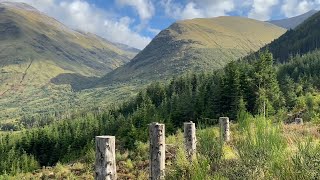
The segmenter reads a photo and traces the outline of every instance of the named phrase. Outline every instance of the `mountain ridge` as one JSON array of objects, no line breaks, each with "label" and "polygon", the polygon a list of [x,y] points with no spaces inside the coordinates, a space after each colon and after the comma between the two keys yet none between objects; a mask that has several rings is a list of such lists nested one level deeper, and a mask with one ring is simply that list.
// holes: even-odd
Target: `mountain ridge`
[{"label": "mountain ridge", "polygon": [[284,19],[268,21],[268,22],[284,28],[289,29],[293,29],[300,25],[302,23],[310,17],[317,13],[319,11],[317,10],[311,10],[303,14],[293,17]]},{"label": "mountain ridge", "polygon": [[[301,24],[294,29],[288,31],[277,39],[265,46],[260,49],[260,51],[264,51],[268,50],[272,53],[276,61],[280,63],[284,63],[291,59],[289,58],[298,54],[302,55],[315,50],[320,47],[320,31],[319,33],[320,25],[320,12],[318,12],[306,20]],[[257,56],[258,52],[250,56]]]},{"label": "mountain ridge", "polygon": [[19,116],[25,112],[31,113],[36,112],[54,111],[65,108],[60,102],[65,101],[69,105],[76,106],[75,101],[70,99],[74,97],[73,90],[79,90],[82,85],[78,82],[84,82],[84,85],[95,79],[130,61],[137,52],[136,49],[110,42],[96,35],[72,30],[55,19],[50,17],[30,6],[26,4],[8,2],[0,3],[0,107],[5,107],[0,109],[0,116],[9,120],[13,117]]},{"label": "mountain ridge", "polygon": [[286,30],[272,24],[247,18],[237,17],[223,16],[215,18],[201,18],[190,20],[178,21],[159,33],[144,50],[139,53],[128,63],[107,74],[98,83],[97,88],[114,82],[122,82],[135,81],[135,79],[151,80],[154,79],[166,79],[187,71],[196,71],[222,68],[226,63],[244,56],[258,49],[283,34]]}]

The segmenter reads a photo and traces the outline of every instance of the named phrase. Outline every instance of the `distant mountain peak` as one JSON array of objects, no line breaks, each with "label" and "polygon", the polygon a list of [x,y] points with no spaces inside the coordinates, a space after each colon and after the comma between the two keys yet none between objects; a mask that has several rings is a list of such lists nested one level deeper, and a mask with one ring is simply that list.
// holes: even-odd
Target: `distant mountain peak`
[{"label": "distant mountain peak", "polygon": [[[261,49],[260,51],[263,51],[267,49],[272,53],[277,62],[284,63],[290,60],[290,56],[294,56],[298,54],[303,55],[313,51],[319,49],[320,41],[320,11],[310,11],[309,13],[317,12],[303,22],[294,29],[287,32],[280,37]],[[254,54],[257,55],[258,53]]]},{"label": "distant mountain peak", "polygon": [[320,11],[317,10],[311,10],[303,14],[293,17],[284,19],[268,21],[269,22],[280,27],[282,27],[286,29],[294,29],[301,24],[310,17]]},{"label": "distant mountain peak", "polygon": [[314,10],[310,10],[310,11],[306,13],[309,13],[312,12],[310,13],[314,12],[315,13],[319,11],[320,10],[318,10],[312,9]]}]

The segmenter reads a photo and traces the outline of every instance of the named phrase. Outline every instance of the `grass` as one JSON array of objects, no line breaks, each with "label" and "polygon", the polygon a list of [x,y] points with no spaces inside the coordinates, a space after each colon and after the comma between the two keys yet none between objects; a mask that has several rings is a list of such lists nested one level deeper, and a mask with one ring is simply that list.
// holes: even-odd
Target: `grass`
[{"label": "grass", "polygon": [[[210,48],[220,48],[233,49],[237,48],[248,51],[253,50],[258,50],[261,44],[266,44],[270,42],[274,39],[282,35],[286,30],[277,26],[258,21],[251,19],[239,17],[219,17],[217,18],[201,18],[189,20],[181,21],[176,24],[177,29],[173,28],[172,32],[178,40],[187,39],[191,39],[202,43],[195,43],[196,46]],[[174,34],[181,31],[184,33],[182,34]],[[241,46],[245,44],[247,46]],[[180,30],[176,32],[175,30]]]},{"label": "grass", "polygon": [[[82,77],[86,85],[88,77],[98,77],[107,73],[129,61],[138,51],[112,43],[92,34],[87,34],[73,31],[54,19],[36,11],[30,11],[1,4],[0,6],[5,8],[0,15],[0,34],[1,38],[0,51],[0,110],[0,122],[13,122],[21,116],[48,113],[69,109],[72,107],[78,108],[81,103],[77,103],[72,100],[79,95],[70,88],[69,82],[80,82]],[[57,86],[56,84],[50,83],[53,78],[59,82],[67,82],[62,85]],[[65,73],[72,74],[76,74],[73,76],[58,76]],[[12,31],[6,31],[7,27]],[[79,88],[80,84],[74,84]]]},{"label": "grass", "polygon": [[[264,27],[265,23],[241,18],[197,19],[177,23],[185,29],[185,34],[176,34],[174,26],[168,29],[169,35],[161,35],[142,53],[136,58],[141,59],[129,69],[121,68],[113,73],[111,78],[102,79],[98,88],[85,90],[80,92],[74,92],[74,89],[78,90],[82,88],[80,82],[87,84],[94,78],[87,78],[93,76],[98,77],[126,63],[137,52],[127,51],[114,44],[105,41],[95,35],[81,33],[70,30],[52,18],[34,12],[12,9],[1,15],[3,20],[10,18],[22,32],[18,39],[8,38],[0,44],[1,59],[0,68],[1,77],[0,94],[7,92],[0,99],[0,123],[14,122],[23,116],[30,116],[38,114],[52,114],[56,112],[74,111],[95,106],[102,108],[136,94],[141,88],[146,86],[150,81],[171,79],[172,76],[179,75],[187,72],[210,71],[224,67],[230,61],[246,55],[253,49],[257,49],[263,44],[269,42],[280,35],[283,30],[272,26]],[[230,30],[235,26],[243,33],[252,31],[262,33],[259,37],[255,36],[251,38]],[[266,36],[264,32],[276,32],[271,35]],[[24,74],[32,59],[32,64],[25,75]],[[233,41],[233,37],[240,38],[239,41]],[[248,29],[247,24],[255,28]],[[172,38],[169,42],[164,38]],[[129,79],[129,83],[121,83]],[[235,23],[238,19],[242,23]],[[30,42],[29,45],[23,42]],[[263,26],[264,31],[260,31]],[[20,83],[23,76],[24,80]],[[56,84],[48,82],[57,82]]]},{"label": "grass", "polygon": [[[319,172],[320,148],[319,140],[320,140],[319,126],[309,123],[302,125],[289,125],[271,121],[260,117],[255,118],[249,117],[242,121],[231,126],[231,141],[227,143],[220,142],[219,127],[209,127],[197,130],[197,139],[198,139],[196,160],[195,158],[191,163],[188,159],[184,149],[183,138],[183,133],[179,130],[175,135],[169,135],[166,139],[166,179],[190,179],[194,180],[213,179],[315,179],[320,176]],[[93,179],[93,164],[95,160],[94,146],[92,145],[85,156],[80,158],[78,161],[67,164],[58,163],[55,167],[49,167],[43,168],[32,173],[20,174],[13,177],[4,176],[0,177],[4,179],[13,179],[23,177],[38,179],[48,178],[55,179]],[[120,150],[116,152],[117,166],[119,179],[148,179],[148,163],[149,143],[136,142],[136,148],[134,151]]]},{"label": "grass", "polygon": [[234,17],[221,17],[217,18],[213,18],[186,20],[177,22],[157,35],[150,44],[129,63],[104,76],[97,87],[102,87],[118,82],[134,83],[137,81],[143,83],[157,80],[165,80],[175,76],[180,75],[189,71],[197,72],[202,71],[210,71],[224,67],[228,62],[236,60],[247,55],[251,52],[257,51],[266,44],[282,35],[286,30],[270,24],[246,18]]},{"label": "grass", "polygon": [[0,124],[5,123],[16,122],[21,116],[28,116],[26,117],[41,115],[51,115],[56,112],[59,112],[63,114],[86,110],[97,107],[102,108],[100,109],[106,108],[111,105],[121,103],[119,102],[135,96],[138,90],[146,86],[130,85],[120,84],[104,88],[90,89],[79,92],[75,92],[70,85],[60,85],[48,84],[39,88],[37,84],[34,85],[30,83],[25,85],[23,88],[23,92],[12,92],[4,98],[0,98],[0,107],[4,107],[0,109]]}]

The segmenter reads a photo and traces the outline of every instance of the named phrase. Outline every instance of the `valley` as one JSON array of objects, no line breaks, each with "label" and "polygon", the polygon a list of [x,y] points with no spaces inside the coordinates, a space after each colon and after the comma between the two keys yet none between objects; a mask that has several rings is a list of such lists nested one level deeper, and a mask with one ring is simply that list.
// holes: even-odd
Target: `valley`
[{"label": "valley", "polygon": [[[165,125],[165,133],[160,132],[157,137],[166,137],[163,153],[157,154],[165,159],[165,179],[319,179],[320,97],[320,51],[318,47],[320,40],[320,12],[313,10],[299,16],[286,19],[266,22],[238,16],[223,16],[212,18],[199,18],[180,20],[159,32],[151,42],[141,51],[122,44],[114,43],[91,33],[73,30],[25,3],[0,2],[0,169],[0,179],[94,179],[98,169],[94,166],[97,157],[95,137],[103,135],[115,136],[115,162],[119,179],[148,179],[152,144],[150,124],[157,122]],[[190,159],[185,149],[184,122],[195,122],[197,144],[194,159]],[[221,118],[230,120],[230,128],[231,140],[225,140]],[[111,153],[111,145],[107,144],[106,152]],[[113,162],[103,163],[107,166]]]},{"label": "valley", "polygon": [[0,22],[0,34],[1,38],[0,53],[0,66],[1,80],[0,91],[1,121],[5,120],[11,122],[24,116],[28,116],[36,114],[51,114],[55,112],[65,111],[71,107],[77,108],[80,105],[69,99],[73,99],[78,95],[74,92],[86,86],[99,77],[107,73],[129,61],[133,56],[139,52],[137,49],[127,47],[127,46],[109,42],[106,40],[93,34],[76,31],[70,29],[53,18],[49,17],[30,6],[26,4],[12,3],[1,3]]}]

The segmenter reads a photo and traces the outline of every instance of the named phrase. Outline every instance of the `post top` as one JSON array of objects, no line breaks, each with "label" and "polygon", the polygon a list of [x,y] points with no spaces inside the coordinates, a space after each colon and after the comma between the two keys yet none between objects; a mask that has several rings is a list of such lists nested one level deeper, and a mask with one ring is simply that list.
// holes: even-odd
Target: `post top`
[{"label": "post top", "polygon": [[148,125],[165,125],[157,122],[153,122]]},{"label": "post top", "polygon": [[184,124],[194,124],[193,121],[189,121],[191,122],[184,122]]},{"label": "post top", "polygon": [[229,119],[229,117],[221,117],[218,119]]},{"label": "post top", "polygon": [[110,136],[105,135],[101,136],[96,136],[96,138],[102,139],[106,139],[115,138],[115,136]]}]

